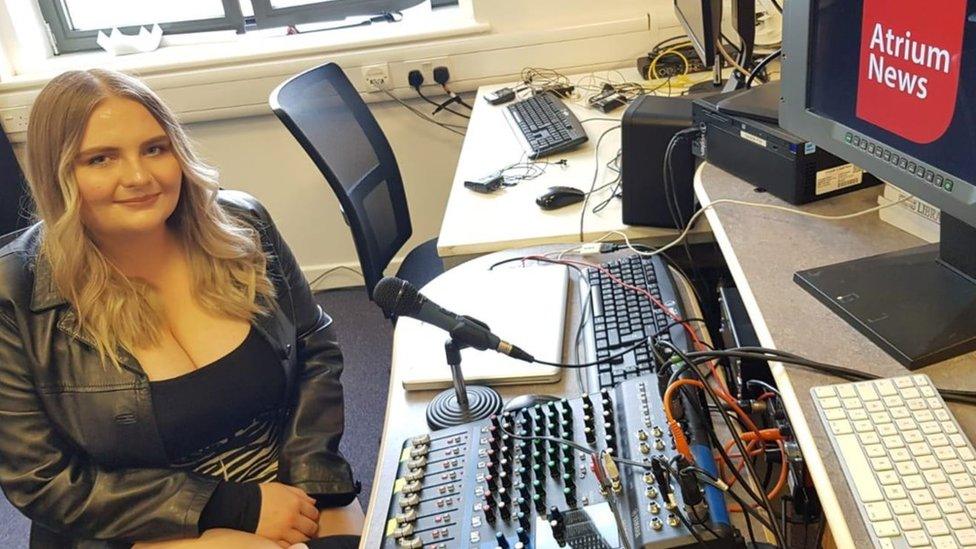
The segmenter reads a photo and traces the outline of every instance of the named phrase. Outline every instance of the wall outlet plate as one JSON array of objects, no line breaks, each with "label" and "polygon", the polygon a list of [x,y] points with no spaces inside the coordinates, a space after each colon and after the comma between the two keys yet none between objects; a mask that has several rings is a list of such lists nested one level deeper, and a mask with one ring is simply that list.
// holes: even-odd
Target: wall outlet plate
[{"label": "wall outlet plate", "polygon": [[23,132],[27,131],[30,111],[28,106],[3,109],[0,109],[0,125],[6,133],[10,133]]},{"label": "wall outlet plate", "polygon": [[388,63],[362,66],[362,72],[363,78],[368,87],[375,90],[392,88]]},{"label": "wall outlet plate", "polygon": [[433,72],[434,68],[442,66],[447,67],[451,73],[453,79],[453,66],[450,57],[438,57],[428,59],[404,61],[398,64],[395,76],[398,83],[402,80],[404,86],[409,86],[408,79],[409,73],[414,70],[419,70],[423,76],[425,86],[432,85],[437,85],[433,77]]}]

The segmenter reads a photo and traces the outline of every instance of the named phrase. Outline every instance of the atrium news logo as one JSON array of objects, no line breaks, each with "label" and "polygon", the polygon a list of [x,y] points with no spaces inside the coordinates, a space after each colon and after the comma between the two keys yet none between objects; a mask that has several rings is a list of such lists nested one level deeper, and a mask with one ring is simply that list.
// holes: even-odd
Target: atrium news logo
[{"label": "atrium news logo", "polygon": [[959,85],[964,28],[966,20],[967,0],[935,0],[931,2],[916,0],[864,0],[856,112],[858,117],[916,143],[930,143],[942,136],[953,119]]}]

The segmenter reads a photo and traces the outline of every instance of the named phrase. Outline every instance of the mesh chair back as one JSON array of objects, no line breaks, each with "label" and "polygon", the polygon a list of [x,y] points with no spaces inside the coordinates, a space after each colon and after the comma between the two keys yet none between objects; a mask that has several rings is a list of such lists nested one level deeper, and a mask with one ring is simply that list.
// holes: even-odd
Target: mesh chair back
[{"label": "mesh chair back", "polygon": [[400,172],[389,142],[363,100],[337,64],[328,63],[302,73],[281,84],[272,93],[269,100],[273,110],[315,163],[336,195],[352,234],[369,296],[391,260],[411,235],[412,227]]}]

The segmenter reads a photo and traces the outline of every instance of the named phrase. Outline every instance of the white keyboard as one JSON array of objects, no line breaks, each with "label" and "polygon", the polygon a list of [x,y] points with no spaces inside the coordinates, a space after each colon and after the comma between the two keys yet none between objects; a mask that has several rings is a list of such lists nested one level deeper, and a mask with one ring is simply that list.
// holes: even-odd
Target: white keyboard
[{"label": "white keyboard", "polygon": [[976,458],[973,445],[961,431],[956,421],[928,377],[923,374],[895,378],[817,387],[811,390],[819,413],[846,475],[875,546],[883,548],[926,547],[942,548],[976,547]]}]

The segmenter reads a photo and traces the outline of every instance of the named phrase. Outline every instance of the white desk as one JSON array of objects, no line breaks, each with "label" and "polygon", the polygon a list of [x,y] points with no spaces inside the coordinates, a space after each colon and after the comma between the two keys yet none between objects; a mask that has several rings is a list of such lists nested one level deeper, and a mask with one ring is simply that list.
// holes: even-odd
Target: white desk
[{"label": "white desk", "polygon": [[[706,211],[718,244],[726,260],[761,344],[801,355],[814,360],[844,366],[887,377],[905,375],[910,372],[793,281],[795,271],[918,246],[925,242],[881,221],[876,214],[843,221],[831,221],[802,217],[794,214],[725,204]],[[865,525],[809,394],[811,387],[843,382],[839,378],[771,361],[770,365],[828,521],[837,548],[867,547],[870,543]],[[723,198],[790,206],[766,193],[756,193],[753,186],[712,166],[704,165],[696,175],[695,192],[703,205]],[[917,370],[930,376],[937,386],[976,390],[976,352]],[[876,206],[881,187],[873,187],[803,206],[805,210],[830,215],[850,213]],[[965,434],[976,440],[976,411],[970,406],[949,404]]]},{"label": "white desk", "polygon": [[[511,248],[552,243],[580,243],[580,218],[582,203],[544,212],[535,203],[535,198],[552,186],[571,186],[588,191],[593,183],[595,166],[600,165],[597,186],[614,179],[616,174],[605,166],[617,153],[620,147],[620,129],[610,132],[601,143],[598,164],[595,158],[596,143],[600,134],[620,123],[615,121],[592,120],[583,124],[590,138],[585,145],[573,151],[552,156],[548,161],[567,160],[567,166],[549,165],[541,177],[486,195],[464,188],[464,181],[484,177],[512,164],[526,160],[526,156],[504,114],[505,105],[492,106],[483,99],[486,93],[505,86],[496,85],[479,88],[463,145],[438,240],[438,253],[448,265],[455,265],[473,256]],[[621,201],[615,198],[601,213],[593,214],[592,209],[613,191],[610,187],[590,196],[584,221],[584,241],[591,242],[611,231],[621,231],[630,238],[649,244],[664,244],[674,239],[678,232],[674,229],[628,226],[621,221]],[[579,103],[566,102],[581,121],[596,118],[621,118],[625,107],[606,115]],[[711,239],[707,223],[701,223],[691,236],[692,241]],[[624,70],[623,75],[628,78],[639,78],[634,70]],[[610,240],[623,240],[618,234]],[[580,77],[569,77],[575,84]]]}]

